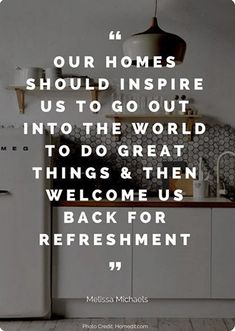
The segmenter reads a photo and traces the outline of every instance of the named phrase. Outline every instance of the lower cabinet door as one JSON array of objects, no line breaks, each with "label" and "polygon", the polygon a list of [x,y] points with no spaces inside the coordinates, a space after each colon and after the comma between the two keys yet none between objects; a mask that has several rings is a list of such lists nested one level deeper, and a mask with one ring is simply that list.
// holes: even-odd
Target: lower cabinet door
[{"label": "lower cabinet door", "polygon": [[[131,295],[131,246],[119,246],[118,244],[114,246],[93,246],[92,238],[93,234],[103,234],[105,244],[105,235],[110,233],[117,235],[120,233],[131,233],[132,227],[127,222],[127,215],[128,209],[122,208],[117,209],[107,208],[81,208],[75,207],[65,208],[60,207],[54,208],[53,225],[53,233],[62,233],[64,237],[67,234],[89,234],[91,241],[91,246],[78,246],[75,238],[75,244],[73,243],[69,246],[57,246],[53,248],[53,298],[76,298],[76,299],[94,296],[110,296]],[[116,216],[117,224],[105,224],[105,218],[106,212],[117,211]],[[74,213],[75,222],[71,224],[64,224],[64,211],[69,211]],[[96,224],[92,222],[92,214],[97,211],[101,211],[104,223]],[[77,221],[80,215],[84,210],[89,220],[89,224],[78,224]],[[109,267],[109,262],[120,262],[122,263],[121,271],[117,271],[115,265],[115,270],[111,271]]]},{"label": "lower cabinet door", "polygon": [[212,212],[212,297],[215,298],[235,299],[235,265],[234,261],[235,243],[235,212],[233,208],[229,209],[213,209]]},{"label": "lower cabinet door", "polygon": [[[140,233],[141,234],[147,233],[150,239],[148,246],[134,246],[133,251],[133,295],[138,296],[144,295],[153,298],[210,298],[210,261],[211,239],[211,209],[168,208],[170,209],[161,209],[166,214],[165,224],[157,224],[153,222],[144,225],[139,222],[134,223],[134,234]],[[165,246],[165,234],[176,234],[177,242],[177,246]],[[156,233],[161,234],[161,246],[151,246],[151,234]],[[192,234],[188,241],[188,246],[183,246],[179,234]],[[154,208],[146,210],[151,213],[153,220],[156,212]],[[135,209],[139,214],[145,210]]]}]

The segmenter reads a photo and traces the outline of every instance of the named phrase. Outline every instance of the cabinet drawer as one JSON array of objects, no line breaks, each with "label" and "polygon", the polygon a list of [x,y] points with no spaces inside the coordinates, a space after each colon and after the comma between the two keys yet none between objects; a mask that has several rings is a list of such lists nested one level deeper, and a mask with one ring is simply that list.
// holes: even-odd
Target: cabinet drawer
[{"label": "cabinet drawer", "polygon": [[[175,246],[153,246],[149,245],[144,247],[135,246],[133,249],[133,293],[135,296],[146,295],[152,298],[210,298],[210,262],[211,220],[211,209],[184,209],[178,208],[176,209],[170,208],[161,210],[165,212],[166,218],[166,224],[160,224],[150,223],[145,225],[138,223],[134,224],[134,233],[147,233],[150,235],[153,233],[167,233],[171,234],[190,233],[191,235],[188,246],[179,245]],[[148,209],[149,212],[154,213],[155,209]],[[142,210],[136,209],[139,214]]]},{"label": "cabinet drawer", "polygon": [[[53,298],[85,298],[88,296],[106,296],[127,295],[131,295],[131,246],[121,246],[117,245],[113,246],[83,246],[74,245],[70,246],[53,247]],[[132,229],[127,223],[127,215],[128,209],[122,208],[116,209],[108,208],[65,208],[59,207],[54,209],[53,224],[53,233],[86,233],[91,236],[95,233],[106,235],[109,233],[115,234],[124,233],[131,233]],[[88,224],[77,224],[77,222],[70,224],[64,224],[64,211],[72,211],[76,217],[84,210],[89,220],[95,211],[99,211],[104,213],[108,211],[117,211],[116,217],[118,224],[95,224],[91,222]],[[120,271],[109,271],[109,261],[122,261],[122,267]]]},{"label": "cabinet drawer", "polygon": [[235,212],[233,208],[229,209],[213,209],[212,212],[212,298],[226,298],[235,299],[235,268],[234,263],[235,241],[234,237],[235,233]]}]

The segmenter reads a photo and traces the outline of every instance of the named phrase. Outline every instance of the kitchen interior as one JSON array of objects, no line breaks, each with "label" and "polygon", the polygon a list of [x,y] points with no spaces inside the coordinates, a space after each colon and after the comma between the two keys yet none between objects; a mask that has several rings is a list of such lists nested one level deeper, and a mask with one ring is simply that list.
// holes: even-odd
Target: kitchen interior
[{"label": "kitchen interior", "polygon": [[[0,16],[0,39],[2,43],[0,55],[0,145],[0,208],[1,212],[0,251],[1,270],[0,281],[0,327],[4,330],[67,330],[93,329],[93,323],[105,330],[110,323],[132,324],[137,327],[146,323],[152,330],[231,330],[235,324],[235,268],[232,262],[234,249],[235,213],[235,149],[234,84],[233,60],[235,52],[232,28],[234,19],[233,2],[211,1],[158,1],[156,8],[155,1],[131,0],[120,1],[100,0],[98,5],[92,0],[70,0],[69,5],[55,0],[48,1],[11,0],[1,3]],[[161,230],[178,233],[184,231],[191,233],[193,242],[186,250],[180,246],[170,249],[166,247],[103,247],[96,249],[79,247],[38,247],[38,232],[67,233],[68,229],[63,222],[64,210],[78,214],[84,210],[90,215],[96,210],[103,212],[117,210],[124,220],[129,209],[140,215],[145,209],[153,216],[156,210],[163,210],[167,216],[167,224]],[[106,55],[140,54],[141,49],[135,49],[134,39],[148,36],[150,43],[161,31],[154,20],[151,32],[130,37],[134,34],[147,28],[152,16],[157,16],[160,27],[176,35],[174,42],[179,45],[175,54],[180,64],[170,70],[164,66],[154,71],[156,77],[203,77],[205,84],[205,91],[173,91],[166,89],[162,92],[120,92],[116,84],[121,77],[152,77],[154,68],[136,70],[135,64],[126,70],[105,69],[103,60]],[[112,170],[109,180],[83,178],[78,180],[57,178],[50,182],[43,178],[35,182],[31,165],[44,167],[52,164],[60,170],[78,166],[100,168],[107,166]],[[45,77],[68,79],[72,77],[87,79],[95,88],[91,91],[73,91],[69,88],[62,91],[27,91],[23,83],[30,77],[37,79]],[[166,143],[172,153],[175,144],[185,145],[182,158],[168,157],[122,157],[116,153],[118,146],[125,145],[130,149],[136,144],[144,148],[154,144],[158,153]],[[143,177],[143,166],[153,167],[166,167],[171,174],[173,167],[179,167],[184,175],[186,167],[198,167],[198,178],[194,180],[185,178],[161,180],[153,170],[150,181]],[[79,55],[83,57],[89,54],[95,57],[97,63],[95,70],[78,67],[75,71],[66,66],[61,70],[53,68],[53,58],[59,54],[66,58]],[[171,114],[149,114],[146,109],[149,102],[156,99],[161,105],[166,99],[188,100],[187,112],[183,115],[176,111]],[[84,188],[89,201],[66,201],[64,194],[57,203],[49,203],[45,196],[45,189],[50,187],[57,189]],[[148,304],[95,304],[86,302],[86,296],[116,296],[120,294],[137,297],[146,296],[150,298]],[[121,189],[147,190],[148,201],[120,201],[119,196],[114,202],[105,200],[106,191],[114,188],[120,195]],[[110,133],[97,135],[95,128],[87,136],[82,122],[112,122],[122,121],[122,134],[118,137]],[[24,136],[22,127],[25,123],[58,122],[58,129],[54,134]],[[113,232],[150,233],[155,231],[154,225],[134,224],[119,223],[118,227],[99,225],[101,233]],[[157,121],[165,128],[170,120],[193,130],[191,134],[168,135],[165,129],[162,134],[155,135],[150,127]],[[140,107],[135,115],[125,112],[117,116],[110,111],[112,102],[117,99],[125,103],[134,99]],[[68,158],[55,155],[51,161],[45,156],[44,146],[51,141],[57,145],[67,144],[72,152]],[[78,98],[86,101],[100,100],[104,109],[101,114],[92,114],[86,105],[84,112],[79,113],[73,99]],[[85,160],[79,156],[82,143],[90,145],[93,149],[104,143],[109,153],[102,159],[93,154]],[[54,101],[62,99],[66,101],[66,112],[40,112],[41,98]],[[143,121],[151,123],[145,135],[134,135],[130,123]],[[103,266],[115,258],[125,265],[120,272],[112,273]],[[107,91],[99,91],[96,85],[98,77],[107,77],[112,84]],[[128,167],[133,173],[132,179],[123,181],[118,175],[122,167]],[[65,135],[59,128],[63,122],[73,123],[72,133]],[[196,122],[205,123],[206,132],[201,135],[193,134]],[[180,188],[184,193],[183,201],[175,202],[171,193]],[[111,30],[121,31],[122,40],[111,41],[108,37]],[[102,202],[93,201],[92,194],[94,189],[102,189]],[[159,198],[159,190],[168,191],[171,197],[165,201]],[[78,224],[70,224],[69,231],[78,232]],[[89,233],[97,232],[96,225],[89,224]],[[85,226],[81,225],[80,231],[85,231]]]}]

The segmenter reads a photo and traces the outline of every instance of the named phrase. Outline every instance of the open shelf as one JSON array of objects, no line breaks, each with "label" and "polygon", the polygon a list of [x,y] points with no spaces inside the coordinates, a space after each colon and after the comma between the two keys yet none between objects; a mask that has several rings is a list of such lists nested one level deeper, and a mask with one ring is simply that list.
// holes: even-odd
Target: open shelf
[{"label": "open shelf", "polygon": [[81,89],[77,91],[70,88],[71,87],[66,87],[66,88],[62,90],[58,90],[54,88],[52,88],[49,90],[41,90],[39,89],[41,88],[37,87],[33,90],[27,90],[25,86],[8,86],[7,89],[15,91],[17,98],[18,105],[19,111],[22,114],[24,114],[25,110],[25,93],[32,94],[35,92],[45,92],[49,93],[54,92],[59,92],[59,93],[68,91],[71,92],[75,93],[79,93],[79,91],[85,91],[89,92],[91,97],[92,101],[98,101],[99,90],[97,85],[93,85],[94,89],[92,90],[87,91],[86,89],[82,87]]},{"label": "open shelf", "polygon": [[175,120],[196,119],[202,118],[202,115],[156,115],[152,114],[150,115],[146,113],[147,114],[137,114],[133,115],[127,114],[123,114],[119,115],[115,114],[106,114],[106,117],[115,120],[117,119],[122,122],[132,122],[137,121],[140,119],[148,121],[152,121],[161,120],[168,121]]}]

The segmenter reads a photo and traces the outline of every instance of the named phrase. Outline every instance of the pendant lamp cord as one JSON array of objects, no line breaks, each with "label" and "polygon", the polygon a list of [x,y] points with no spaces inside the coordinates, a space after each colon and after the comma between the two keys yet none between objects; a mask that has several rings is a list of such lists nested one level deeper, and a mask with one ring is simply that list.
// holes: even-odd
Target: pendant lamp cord
[{"label": "pendant lamp cord", "polygon": [[154,17],[157,17],[157,11],[158,7],[157,9],[158,5],[158,0],[156,0],[155,4],[155,8]]}]

